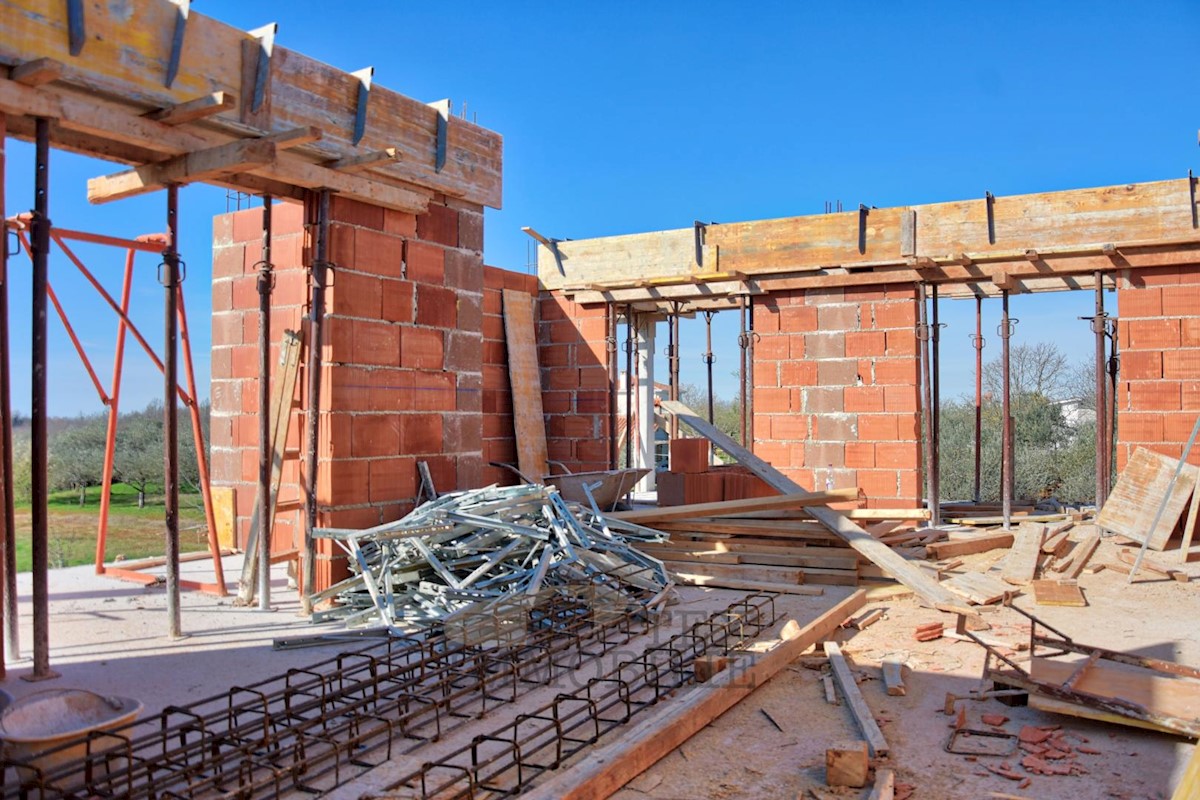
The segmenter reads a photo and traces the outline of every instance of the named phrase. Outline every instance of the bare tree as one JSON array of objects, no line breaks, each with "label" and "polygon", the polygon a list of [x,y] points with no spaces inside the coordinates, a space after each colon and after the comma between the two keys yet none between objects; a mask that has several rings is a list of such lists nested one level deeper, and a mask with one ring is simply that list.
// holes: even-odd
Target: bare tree
[{"label": "bare tree", "polygon": [[[1036,395],[1051,401],[1067,399],[1071,393],[1072,383],[1066,355],[1054,343],[1048,342],[1015,344],[1010,350],[1010,392],[1015,398]],[[984,389],[998,399],[1003,389],[1002,361],[998,357],[985,363],[982,376]]]}]

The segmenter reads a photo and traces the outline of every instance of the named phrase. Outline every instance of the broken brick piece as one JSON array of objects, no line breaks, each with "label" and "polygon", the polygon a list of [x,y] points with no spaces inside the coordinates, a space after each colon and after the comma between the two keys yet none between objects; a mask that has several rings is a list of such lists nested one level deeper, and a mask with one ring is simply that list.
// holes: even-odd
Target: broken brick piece
[{"label": "broken brick piece", "polygon": [[1045,741],[1051,737],[1051,733],[1036,727],[1025,725],[1018,734],[1019,741],[1035,744],[1039,744]]},{"label": "broken brick piece", "polygon": [[996,714],[985,714],[981,716],[982,722],[987,725],[995,727],[1003,726],[1008,720],[1007,716]]},{"label": "broken brick piece", "polygon": [[1090,747],[1084,746],[1079,746],[1075,748],[1078,752],[1091,755],[1097,755],[1101,754],[1101,751]]}]

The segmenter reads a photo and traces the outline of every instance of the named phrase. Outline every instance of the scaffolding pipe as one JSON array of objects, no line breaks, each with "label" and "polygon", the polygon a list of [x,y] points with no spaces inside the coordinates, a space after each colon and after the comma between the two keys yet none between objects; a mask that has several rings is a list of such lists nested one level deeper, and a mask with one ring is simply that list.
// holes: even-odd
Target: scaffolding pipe
[{"label": "scaffolding pipe", "polygon": [[710,310],[704,310],[706,333],[706,351],[702,356],[706,365],[707,383],[707,401],[708,421],[710,425],[714,423],[714,399],[713,366],[715,359],[712,349],[712,320],[715,312]]},{"label": "scaffolding pipe", "polygon": [[[19,609],[16,575],[16,541],[12,446],[9,305],[8,262],[8,238],[7,233],[0,242],[0,303],[0,420],[6,421],[0,427],[0,469],[3,473],[2,497],[3,547],[2,579],[4,647],[0,661],[5,658],[15,660],[20,658]],[[6,119],[0,114],[0,186],[4,185],[6,159],[4,146],[6,138]],[[0,190],[0,219],[4,214],[4,197]],[[0,678],[4,675],[4,666],[0,662]]]},{"label": "scaffolding pipe", "polygon": [[619,381],[617,314],[615,305],[611,302],[606,304],[606,359],[609,376],[608,420],[609,469],[616,470],[619,465],[617,425],[617,413]]},{"label": "scaffolding pipe", "polygon": [[[118,321],[111,393],[108,404],[103,475],[112,475],[115,458],[115,441],[119,416],[120,383],[123,370],[124,346],[128,326],[123,315]],[[99,575],[105,572],[104,562],[109,510],[111,502],[111,480],[102,483],[94,572]],[[129,248],[126,256],[121,298],[121,308],[124,315],[128,314],[131,295],[134,261],[137,252]]]},{"label": "scaffolding pipe", "polygon": [[1011,518],[1013,487],[1013,452],[1010,380],[1010,340],[1012,333],[1009,311],[1009,290],[1002,290],[1002,318],[998,333],[1001,338],[1002,350],[1002,421],[1001,484],[1003,528],[1007,530],[1011,529]]},{"label": "scaffolding pipe", "polygon": [[47,337],[48,264],[50,239],[49,200],[49,119],[37,118],[35,125],[35,204],[31,226],[33,296],[32,301],[32,346],[31,477],[33,644],[33,662],[32,681],[56,677],[49,664],[48,551],[48,448],[47,425],[48,414]]},{"label": "scaffolding pipe", "polygon": [[936,457],[933,439],[933,427],[931,365],[931,330],[928,320],[926,286],[922,283],[917,283],[918,314],[917,335],[919,346],[919,364],[921,372],[922,422],[924,433],[922,438],[923,460],[925,471],[925,481],[926,503],[930,513],[931,526],[939,524],[938,502],[935,476],[936,470]]},{"label": "scaffolding pipe", "polygon": [[753,377],[755,364],[754,300],[752,296],[746,296],[747,314],[747,341],[746,346],[747,362],[746,422],[747,436],[746,449],[753,453],[755,440],[754,421]]},{"label": "scaffolding pipe", "polygon": [[627,329],[626,350],[625,403],[625,468],[632,468],[632,439],[633,435],[632,424],[632,403],[633,367],[635,346],[635,328],[633,316],[633,308],[631,304],[626,304],[625,316]]},{"label": "scaffolding pipe", "polygon": [[[668,349],[669,399],[677,402],[680,398],[680,351],[681,347],[680,332],[679,303],[675,301],[672,305],[673,310],[668,316]],[[669,421],[669,437],[673,439],[678,437],[678,422],[672,415]]]},{"label": "scaffolding pipe", "polygon": [[[311,595],[314,591],[316,574],[314,530],[317,524],[317,472],[318,468],[321,371],[321,354],[329,238],[330,194],[329,189],[321,189],[316,197],[316,240],[311,270],[312,291],[309,326],[309,345],[306,367],[308,381],[307,396],[308,400],[305,505],[304,551],[301,597],[304,614],[311,614],[312,608]],[[269,563],[261,563],[260,571],[269,571]]]},{"label": "scaffolding pipe", "polygon": [[747,442],[747,379],[749,371],[747,360],[747,345],[748,341],[746,295],[738,296],[740,323],[738,342],[739,346],[739,426],[741,445],[746,448]]},{"label": "scaffolding pipe", "polygon": [[166,574],[168,633],[172,638],[182,637],[179,578],[178,459],[177,437],[178,431],[178,297],[179,282],[178,211],[178,185],[167,185],[167,228],[169,236],[167,247],[163,254],[162,282],[165,288],[164,319],[164,408],[164,494],[166,537],[165,570]]},{"label": "scaffolding pipe", "polygon": [[981,499],[981,466],[982,432],[982,352],[986,343],[982,335],[982,295],[976,295],[976,333],[971,337],[975,351],[975,393],[974,468],[973,501],[978,504]]},{"label": "scaffolding pipe", "polygon": [[1108,330],[1111,341],[1108,363],[1108,375],[1109,379],[1105,399],[1105,412],[1104,416],[1105,434],[1108,445],[1105,462],[1106,494],[1112,490],[1115,453],[1115,434],[1117,426],[1117,412],[1115,400],[1120,361],[1118,329],[1115,318],[1110,318]]},{"label": "scaffolding pipe", "polygon": [[1108,440],[1107,405],[1107,347],[1106,343],[1107,319],[1104,306],[1103,289],[1103,272],[1098,270],[1094,273],[1095,287],[1095,313],[1091,320],[1091,325],[1095,340],[1095,396],[1096,434],[1095,438],[1096,458],[1096,508],[1102,507],[1107,497],[1108,485],[1108,454],[1110,450]]},{"label": "scaffolding pipe", "polygon": [[259,450],[258,471],[258,564],[258,609],[270,611],[270,586],[271,490],[272,455],[270,414],[271,340],[270,307],[273,279],[271,256],[272,236],[272,198],[266,194],[263,198],[262,233],[262,258],[260,262],[257,286],[259,297],[259,315],[258,446]]},{"label": "scaffolding pipe", "polygon": [[931,316],[930,339],[932,387],[931,420],[931,452],[932,456],[931,477],[931,523],[934,527],[941,525],[940,490],[940,333],[938,289],[936,284],[931,284]]}]

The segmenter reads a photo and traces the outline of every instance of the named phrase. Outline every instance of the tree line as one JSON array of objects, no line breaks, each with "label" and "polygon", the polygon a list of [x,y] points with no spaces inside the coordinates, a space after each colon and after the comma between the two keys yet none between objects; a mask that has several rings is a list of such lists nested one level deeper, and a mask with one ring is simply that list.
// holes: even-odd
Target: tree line
[{"label": "tree line", "polygon": [[[145,507],[147,494],[161,485],[164,471],[164,438],[163,409],[160,401],[153,401],[144,409],[119,415],[112,473],[104,476],[104,457],[108,417],[106,412],[64,420],[57,420],[48,442],[48,478],[51,491],[72,490],[78,492],[79,505],[86,504],[89,489],[101,486],[107,480],[128,485],[138,493],[138,507]],[[18,415],[14,415],[14,494],[17,502],[28,503],[31,498],[31,444],[27,425],[17,423]],[[199,491],[199,472],[190,416],[186,408],[181,408],[179,414],[178,444],[180,486]],[[206,446],[209,440],[209,404],[202,403],[200,413]]]}]

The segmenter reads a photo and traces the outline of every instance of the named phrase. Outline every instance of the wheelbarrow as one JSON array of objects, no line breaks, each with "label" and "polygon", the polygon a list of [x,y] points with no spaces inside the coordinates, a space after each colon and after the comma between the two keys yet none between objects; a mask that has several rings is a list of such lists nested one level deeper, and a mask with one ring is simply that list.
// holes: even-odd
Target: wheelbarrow
[{"label": "wheelbarrow", "polygon": [[[564,499],[587,505],[593,500],[600,511],[609,511],[643,477],[650,472],[649,468],[635,468],[581,472],[570,472],[561,462],[550,461],[546,463],[561,470],[561,474],[550,474],[543,477],[541,481],[533,480],[511,464],[496,462],[488,462],[493,466],[509,470],[526,482],[532,484],[540,483],[556,487]],[[588,490],[592,494],[589,501]]]}]

